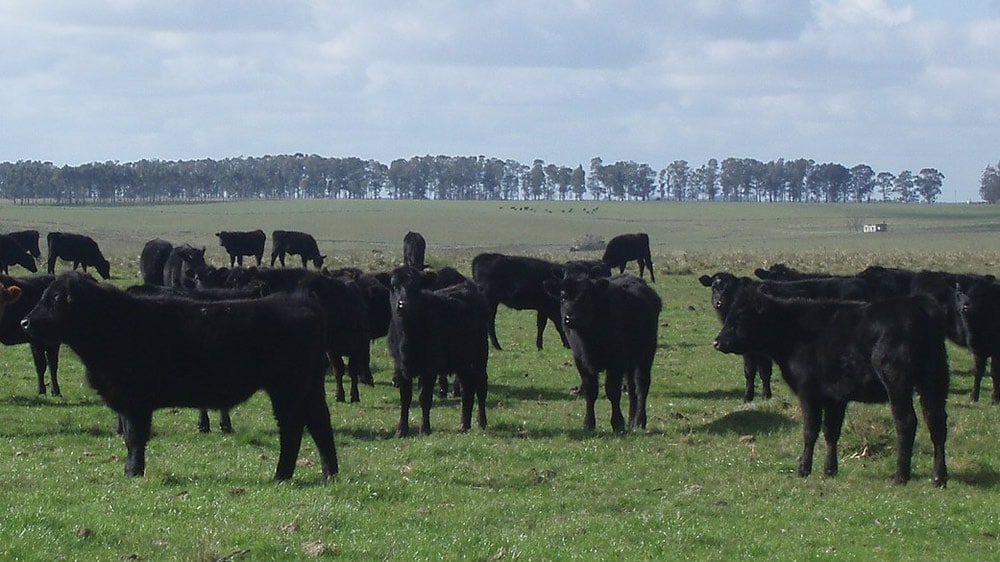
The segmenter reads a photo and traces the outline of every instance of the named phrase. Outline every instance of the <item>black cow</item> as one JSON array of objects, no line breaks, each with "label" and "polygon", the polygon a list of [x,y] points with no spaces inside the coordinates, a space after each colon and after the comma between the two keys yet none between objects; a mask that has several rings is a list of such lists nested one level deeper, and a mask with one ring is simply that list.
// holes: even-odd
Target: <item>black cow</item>
[{"label": "black cow", "polygon": [[150,436],[153,410],[168,407],[231,408],[261,390],[268,392],[279,431],[280,452],[274,479],[285,480],[293,476],[304,430],[308,429],[319,452],[324,480],[338,472],[338,463],[324,387],[324,376],[327,363],[324,313],[315,301],[301,296],[276,295],[265,298],[214,303],[174,297],[154,298],[132,296],[110,285],[99,284],[85,274],[71,272],[56,278],[44,293],[40,302],[20,323],[33,339],[69,344],[85,366],[87,381],[122,421],[128,453],[125,474],[139,477],[145,472],[145,449]]},{"label": "black cow", "polygon": [[855,276],[863,280],[868,284],[870,293],[873,300],[878,300],[889,297],[906,295],[911,292],[911,284],[916,272],[905,269],[879,266],[868,266]]},{"label": "black cow", "polygon": [[[699,280],[702,285],[712,289],[711,298],[712,306],[721,323],[724,323],[733,301],[740,287],[751,282],[750,278],[738,278],[730,273],[718,272],[711,276],[705,275],[700,276]],[[743,402],[747,403],[752,402],[755,396],[755,380],[759,373],[762,386],[762,397],[769,400],[772,396],[771,380],[773,372],[773,365],[769,357],[756,353],[747,353],[742,356],[746,383]]]},{"label": "black cow", "polygon": [[258,229],[254,231],[221,231],[216,233],[221,245],[225,248],[230,257],[230,267],[236,264],[243,265],[243,256],[253,256],[256,260],[256,265],[260,266],[263,258],[266,235],[262,230]]},{"label": "black cow", "polygon": [[[336,401],[344,402],[346,397],[343,380],[346,371],[351,381],[350,398],[351,403],[360,401],[358,383],[373,384],[373,379],[370,367],[370,352],[369,317],[363,289],[358,283],[311,273],[299,282],[299,287],[306,289],[320,304],[326,313],[328,330],[328,352],[333,365],[336,383]],[[347,357],[348,361],[345,367],[342,357]]]},{"label": "black cow", "polygon": [[967,336],[967,344],[973,354],[975,362],[975,379],[972,394],[972,401],[978,401],[982,379],[985,373],[985,364],[987,359],[991,359],[992,404],[1000,404],[1000,366],[996,360],[1000,355],[1000,288],[994,276],[988,275],[971,281],[964,287],[959,286],[955,292],[956,307],[963,325],[963,330]]},{"label": "black cow", "polygon": [[79,234],[56,232],[51,232],[47,234],[48,254],[47,273],[51,275],[55,274],[55,264],[57,259],[72,261],[74,270],[81,266],[85,273],[88,266],[93,266],[104,280],[110,279],[110,263],[103,255],[96,242],[88,236]]},{"label": "black cow", "polygon": [[596,426],[595,410],[600,372],[605,371],[605,394],[612,406],[611,424],[614,431],[621,434],[626,428],[620,404],[623,382],[629,397],[628,427],[646,428],[646,404],[651,378],[651,369],[656,350],[661,299],[642,279],[629,275],[595,279],[587,276],[569,275],[560,280],[545,281],[546,290],[559,299],[562,322],[581,381],[580,390],[587,402],[583,426],[586,431],[593,431]]},{"label": "black cow", "polygon": [[170,242],[158,238],[147,241],[144,245],[140,255],[140,273],[144,284],[158,286],[164,285],[164,268],[173,246]]},{"label": "black cow", "polygon": [[486,298],[489,308],[489,337],[494,349],[502,349],[496,336],[496,313],[500,303],[516,310],[528,309],[537,311],[536,347],[542,350],[542,337],[547,321],[551,321],[555,326],[564,345],[568,346],[559,317],[559,301],[547,293],[543,284],[547,280],[562,278],[565,270],[562,265],[537,258],[521,256],[511,256],[494,253],[484,253],[476,256],[472,262],[472,270],[473,278]]},{"label": "black cow", "polygon": [[486,409],[488,349],[488,304],[474,283],[467,281],[461,284],[434,291],[423,289],[424,281],[417,270],[399,268],[391,276],[392,319],[388,336],[388,345],[393,357],[400,396],[400,416],[395,436],[409,435],[409,411],[412,400],[413,381],[417,380],[420,386],[420,402],[422,413],[421,434],[431,433],[430,415],[435,378],[442,374],[454,373],[461,386],[462,398],[461,429],[466,430],[470,428],[474,400],[478,402],[478,422],[481,429],[487,426]]},{"label": "black cow", "polygon": [[194,272],[207,266],[204,257],[206,249],[192,247],[188,243],[172,248],[163,266],[163,285],[169,287],[181,287],[190,288],[195,287]]},{"label": "black cow", "polygon": [[276,258],[284,268],[286,254],[299,255],[302,261],[302,267],[306,268],[310,260],[316,268],[322,268],[323,263],[326,256],[320,255],[316,241],[312,235],[302,232],[295,231],[275,230],[272,234],[272,251],[270,261],[270,265],[273,269]]},{"label": "black cow", "polygon": [[425,262],[426,242],[423,236],[419,232],[408,231],[403,240],[403,249],[404,267],[415,269],[421,271],[425,269]]},{"label": "black cow", "polygon": [[9,266],[14,265],[20,265],[30,272],[34,273],[38,271],[34,257],[19,243],[10,235],[0,234],[0,273],[8,274]]},{"label": "black cow", "polygon": [[634,260],[638,262],[641,278],[645,269],[649,269],[651,281],[655,283],[655,275],[651,255],[649,238],[646,233],[636,233],[634,234],[624,234],[616,236],[607,243],[602,259],[610,268],[619,268],[619,273],[623,273],[628,261]]},{"label": "black cow", "polygon": [[25,230],[7,233],[13,238],[27,251],[36,259],[40,258],[41,254],[39,245],[40,235],[39,231],[35,230]]},{"label": "black cow", "polygon": [[0,320],[0,344],[9,345],[29,343],[37,378],[37,394],[46,394],[45,372],[48,368],[51,384],[50,388],[52,396],[60,396],[61,392],[58,381],[58,369],[60,344],[40,341],[29,337],[20,326],[20,322],[39,301],[44,291],[55,277],[44,275],[25,277],[11,277],[0,274],[0,282],[6,287],[17,287],[21,294],[20,300],[7,305],[3,316]]},{"label": "black cow", "polygon": [[827,447],[824,473],[831,477],[838,471],[837,447],[848,403],[852,401],[890,403],[897,432],[896,483],[905,483],[911,478],[911,460],[917,423],[913,405],[914,390],[919,394],[924,418],[934,447],[934,485],[941,487],[946,485],[945,443],[947,431],[946,401],[949,385],[949,370],[943,325],[936,302],[925,295],[895,297],[870,303],[823,300],[773,298],[749,286],[739,292],[714,343],[715,348],[726,353],[764,353],[777,363],[784,379],[799,398],[804,424],[804,445],[798,471],[799,476],[808,476],[812,470],[814,445],[822,425]]},{"label": "black cow", "polygon": [[758,278],[763,280],[784,281],[825,278],[835,277],[829,273],[815,272],[803,272],[790,267],[786,264],[782,263],[776,263],[771,265],[768,269],[758,268],[753,272]]}]

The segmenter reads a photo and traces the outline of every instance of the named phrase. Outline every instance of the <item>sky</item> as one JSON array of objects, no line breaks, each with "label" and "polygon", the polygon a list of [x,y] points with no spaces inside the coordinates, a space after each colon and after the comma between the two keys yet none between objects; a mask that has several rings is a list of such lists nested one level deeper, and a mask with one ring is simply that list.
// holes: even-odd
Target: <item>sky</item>
[{"label": "sky", "polygon": [[72,166],[101,161],[184,160],[302,153],[383,161],[423,155],[483,156],[589,169],[589,160],[646,162],[657,171],[678,159],[697,167],[712,158],[811,159],[819,163],[868,164],[877,172],[935,168],[945,175],[940,201],[977,201],[981,172],[1000,160],[1000,0],[358,0],[0,0],[0,161],[37,160]]}]

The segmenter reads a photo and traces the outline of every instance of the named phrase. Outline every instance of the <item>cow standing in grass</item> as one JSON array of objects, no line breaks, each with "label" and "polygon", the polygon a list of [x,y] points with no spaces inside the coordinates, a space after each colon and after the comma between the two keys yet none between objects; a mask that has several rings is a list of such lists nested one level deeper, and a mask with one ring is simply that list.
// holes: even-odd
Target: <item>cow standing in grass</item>
[{"label": "cow standing in grass", "polygon": [[221,245],[225,248],[230,258],[230,268],[237,264],[243,266],[243,256],[251,256],[255,258],[257,267],[261,266],[266,239],[266,235],[262,230],[258,229],[253,231],[221,231],[216,233]]},{"label": "cow standing in grass", "polygon": [[93,266],[104,280],[110,279],[110,263],[103,255],[96,241],[88,236],[79,234],[58,232],[50,232],[47,236],[48,249],[47,264],[47,273],[51,275],[55,274],[55,262],[60,259],[72,262],[74,270],[81,267],[85,273],[88,266]]},{"label": "cow standing in grass", "polygon": [[10,265],[18,265],[33,273],[38,271],[34,258],[16,239],[9,235],[0,234],[0,273],[8,274]]},{"label": "cow standing in grass", "polygon": [[824,474],[832,476],[838,472],[838,444],[848,403],[852,401],[883,403],[889,401],[895,423],[897,438],[896,483],[905,483],[911,478],[911,460],[917,424],[913,403],[914,391],[919,394],[924,417],[934,448],[933,483],[941,488],[946,485],[945,443],[947,434],[947,417],[945,406],[949,384],[949,371],[942,314],[935,301],[926,295],[896,297],[870,303],[831,300],[781,299],[766,295],[753,286],[740,290],[714,343],[715,348],[726,353],[762,353],[773,359],[780,369],[783,377],[798,397],[802,411],[804,444],[797,474],[804,477],[812,472],[814,446],[822,426],[827,446]]},{"label": "cow standing in grass", "polygon": [[301,259],[303,268],[307,267],[310,262],[318,269],[322,267],[326,256],[320,254],[317,243],[314,237],[307,233],[295,231],[275,230],[272,234],[272,251],[270,259],[270,265],[273,269],[276,259],[284,268],[286,254],[299,255]]},{"label": "cow standing in grass", "polygon": [[324,480],[339,470],[323,383],[327,364],[325,315],[316,302],[303,296],[275,295],[266,298],[213,303],[175,297],[153,298],[132,296],[112,286],[99,284],[87,275],[71,272],[56,278],[43,294],[40,303],[20,322],[31,337],[44,341],[65,343],[75,351],[85,368],[88,382],[122,421],[128,455],[124,470],[128,476],[142,476],[145,471],[145,455],[154,410],[175,407],[222,409],[244,402],[260,389],[269,395],[279,434],[280,451],[275,476],[279,481],[293,477],[304,431],[308,429],[319,452]]},{"label": "cow standing in grass", "polygon": [[404,266],[421,271],[426,268],[425,261],[426,241],[422,235],[417,232],[410,231],[403,237],[403,250]]},{"label": "cow standing in grass", "polygon": [[400,416],[395,435],[404,437],[410,433],[409,416],[414,381],[419,382],[422,416],[420,434],[431,433],[430,414],[435,379],[440,375],[454,373],[461,386],[462,398],[461,429],[470,429],[474,402],[478,402],[478,421],[481,429],[487,426],[486,409],[488,349],[488,309],[486,301],[473,282],[467,282],[434,291],[425,289],[422,277],[417,270],[402,268],[395,271],[391,278],[392,319],[388,337],[388,344],[393,357],[400,396]]},{"label": "cow standing in grass", "polygon": [[51,396],[61,396],[61,391],[58,380],[58,372],[60,344],[56,342],[44,342],[31,337],[20,327],[20,322],[40,300],[44,291],[55,277],[48,275],[41,275],[25,277],[11,277],[0,274],[0,283],[19,292],[20,296],[19,300],[7,304],[4,316],[0,320],[0,343],[7,345],[29,344],[36,373],[38,394],[46,394],[45,371],[49,370],[50,388]]},{"label": "cow standing in grass", "polygon": [[644,276],[644,270],[648,268],[651,282],[655,282],[655,276],[651,253],[649,236],[645,233],[615,235],[607,244],[601,260],[611,268],[619,268],[619,273],[623,273],[628,261],[636,260],[640,271],[639,277]]},{"label": "cow standing in grass", "polygon": [[547,280],[544,285],[546,290],[559,300],[563,327],[581,380],[580,392],[587,401],[583,427],[588,432],[596,428],[595,405],[598,396],[599,374],[605,372],[605,393],[612,407],[611,424],[616,433],[625,432],[626,424],[620,405],[623,382],[629,397],[628,427],[645,428],[647,422],[646,405],[651,379],[651,369],[657,346],[657,336],[662,300],[642,279],[629,275],[595,279],[585,275],[568,275],[561,280]]}]

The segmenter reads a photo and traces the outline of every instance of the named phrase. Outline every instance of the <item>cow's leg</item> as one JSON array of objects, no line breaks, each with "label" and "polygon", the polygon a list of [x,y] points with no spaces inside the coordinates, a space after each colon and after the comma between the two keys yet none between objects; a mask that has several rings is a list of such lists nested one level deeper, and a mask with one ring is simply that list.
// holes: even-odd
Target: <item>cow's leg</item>
[{"label": "cow's leg", "polygon": [[420,375],[420,394],[419,399],[421,408],[422,418],[420,432],[423,435],[429,435],[431,432],[430,413],[432,406],[433,399],[434,379],[432,375]]},{"label": "cow's leg", "polygon": [[[261,253],[255,254],[256,264],[259,268],[261,266],[263,255],[263,251],[259,252]],[[282,265],[284,268],[284,262],[282,259]]]},{"label": "cow's leg", "polygon": [[210,432],[210,421],[209,414],[207,409],[203,408],[199,410],[199,417],[198,428],[199,432],[206,433]]},{"label": "cow's leg", "polygon": [[343,379],[346,371],[346,367],[341,356],[337,355],[331,356],[331,364],[333,368],[336,388],[335,391],[335,398],[336,402],[346,402],[346,396]]},{"label": "cow's leg", "polygon": [[897,456],[895,480],[896,484],[903,484],[909,481],[911,476],[911,467],[913,446],[916,432],[917,420],[913,405],[913,398],[912,389],[904,389],[897,392],[890,392],[890,405],[895,424],[897,439]]},{"label": "cow's leg", "polygon": [[456,379],[462,381],[461,390],[461,418],[460,427],[462,431],[467,431],[471,426],[471,422],[472,412],[476,397],[476,386],[472,383],[473,379],[473,375],[468,372],[456,373]]},{"label": "cow's leg", "polygon": [[823,422],[823,430],[826,443],[826,455],[824,467],[824,474],[827,476],[835,476],[838,471],[838,444],[847,407],[847,402],[836,402],[828,404],[824,409]]},{"label": "cow's leg", "polygon": [[351,385],[350,394],[350,401],[353,403],[360,401],[359,384],[362,369],[360,365],[360,361],[355,357],[351,356],[348,361],[347,370],[350,380]]},{"label": "cow's leg", "polygon": [[750,353],[742,355],[744,366],[745,384],[744,403],[748,403],[753,401],[755,394],[755,381],[757,369],[757,364],[756,357]]},{"label": "cow's leg", "polygon": [[411,378],[403,376],[401,373],[397,372],[395,378],[398,384],[400,399],[400,415],[395,436],[398,437],[404,437],[410,434],[409,421],[409,412],[412,401],[412,389],[413,383]]},{"label": "cow's leg", "polygon": [[536,347],[539,351],[543,349],[543,333],[549,317],[539,309],[536,316]]},{"label": "cow's leg", "polygon": [[324,482],[339,472],[339,466],[329,410],[321,384],[318,389],[308,393],[305,398],[306,426],[320,455],[322,471]]},{"label": "cow's leg", "polygon": [[622,390],[623,376],[621,371],[609,369],[605,381],[605,393],[611,405],[611,424],[612,428],[615,433],[623,433],[625,429],[625,422],[620,403]]},{"label": "cow's leg", "polygon": [[479,369],[476,387],[476,395],[478,403],[478,424],[481,429],[486,429],[487,425],[486,402],[488,391],[488,376],[485,362]]},{"label": "cow's leg", "polygon": [[[46,350],[41,344],[31,341],[30,345],[33,361],[35,367],[37,379],[37,390],[38,394],[46,394],[46,389],[44,373],[47,367]],[[59,396],[59,389],[54,375],[53,378],[52,395]]]},{"label": "cow's leg", "polygon": [[[992,388],[991,403],[994,405],[1000,404],[1000,366],[997,364],[996,360],[991,358],[991,367],[990,371],[991,375]],[[983,358],[984,365],[983,368],[985,371],[985,358]]]},{"label": "cow's leg", "polygon": [[798,475],[802,477],[808,476],[812,473],[813,458],[815,443],[818,438],[822,419],[822,409],[820,404],[804,396],[800,396],[800,406],[803,418],[803,450],[798,471]]},{"label": "cow's leg", "polygon": [[119,414],[119,420],[121,424],[128,453],[124,473],[128,476],[143,476],[145,468],[145,449],[151,433],[152,410]]},{"label": "cow's leg", "polygon": [[[982,381],[985,375],[986,365],[986,357],[980,356],[979,354],[973,353],[974,367],[974,377],[973,386],[971,394],[971,401],[975,402],[979,401]],[[994,381],[994,389],[997,385]]]},{"label": "cow's leg", "polygon": [[583,425],[584,430],[590,432],[594,431],[596,427],[595,404],[598,394],[598,379],[597,375],[580,369],[578,363],[578,370],[580,371],[581,383],[579,388],[580,394],[585,398],[586,406],[585,415]]},{"label": "cow's leg", "polygon": [[945,408],[945,398],[947,394],[947,387],[941,391],[932,391],[928,389],[921,389],[920,398],[923,416],[934,447],[934,469],[933,482],[935,487],[946,487],[948,477],[945,458],[945,444],[947,436],[947,414]]},{"label": "cow's leg", "polygon": [[655,282],[655,276],[653,263],[651,259],[651,256],[647,255],[645,259],[646,259],[648,270],[649,268],[651,282]]},{"label": "cow's leg", "polygon": [[772,361],[768,358],[761,355],[756,356],[757,371],[762,383],[762,397],[767,400],[772,399],[772,391],[771,382],[773,367]]},{"label": "cow's leg", "polygon": [[649,368],[638,368],[630,379],[633,381],[629,388],[630,409],[629,422],[629,426],[645,429],[647,424],[646,406],[651,378],[651,364]]},{"label": "cow's leg", "polygon": [[438,377],[437,382],[438,394],[439,398],[444,399],[448,397],[449,392],[449,388],[448,375],[445,373],[441,373]]},{"label": "cow's leg", "polygon": [[489,336],[491,343],[495,349],[502,350],[497,338],[496,329],[496,316],[499,304],[499,302],[491,302],[490,305],[489,332]]},{"label": "cow's leg", "polygon": [[272,251],[270,259],[270,267],[273,268],[276,260],[278,258],[278,254],[276,251]]},{"label": "cow's leg", "polygon": [[233,431],[232,423],[229,409],[224,408],[219,410],[220,416],[220,423],[219,421],[220,430],[225,433],[232,433]]},{"label": "cow's leg", "polygon": [[54,274],[54,268],[57,257],[50,251],[47,261],[47,273],[51,275]]}]

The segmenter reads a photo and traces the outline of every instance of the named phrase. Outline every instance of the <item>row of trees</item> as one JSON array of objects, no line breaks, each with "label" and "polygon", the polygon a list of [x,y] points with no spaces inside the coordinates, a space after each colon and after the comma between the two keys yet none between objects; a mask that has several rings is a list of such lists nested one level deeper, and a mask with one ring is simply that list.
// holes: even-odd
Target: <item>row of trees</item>
[{"label": "row of trees", "polygon": [[336,158],[297,154],[289,155],[182,161],[143,160],[125,163],[109,162],[57,167],[50,162],[24,161],[0,163],[0,197],[24,204],[43,202],[61,204],[152,202],[178,200],[266,199],[307,198],[499,200],[716,200],[727,201],[862,202],[885,201],[934,202],[941,193],[944,175],[934,168],[890,173],[862,163],[850,168],[837,163],[817,163],[808,159],[762,161],[746,158],[712,159],[697,167],[679,159],[656,171],[647,164],[624,160],[606,165],[601,158],[593,158],[586,172],[581,164],[573,168],[535,160],[530,164],[481,156],[419,156],[391,161],[390,165],[354,157]]}]

